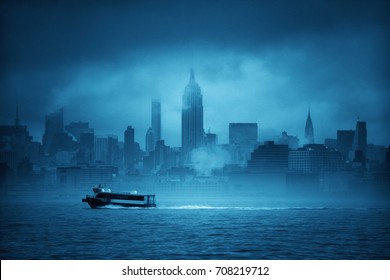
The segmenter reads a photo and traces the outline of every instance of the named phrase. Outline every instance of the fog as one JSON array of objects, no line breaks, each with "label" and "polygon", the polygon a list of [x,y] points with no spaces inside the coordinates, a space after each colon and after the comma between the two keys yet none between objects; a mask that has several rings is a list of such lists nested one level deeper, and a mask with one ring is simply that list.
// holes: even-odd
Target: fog
[{"label": "fog", "polygon": [[19,104],[20,119],[30,130],[36,141],[41,141],[44,129],[44,116],[63,107],[66,123],[79,120],[89,122],[98,134],[116,134],[121,140],[126,126],[131,125],[136,129],[136,139],[143,147],[145,134],[150,124],[150,101],[157,96],[162,101],[162,136],[170,146],[180,146],[180,125],[181,99],[192,66],[203,95],[205,129],[218,134],[220,143],[228,143],[227,130],[229,122],[258,122],[260,141],[274,139],[283,131],[302,137],[307,108],[311,108],[317,143],[334,136],[337,129],[353,129],[358,116],[368,123],[370,143],[387,145],[390,141],[387,125],[389,114],[389,53],[389,10],[387,1],[361,1],[353,2],[303,1],[298,3],[261,1],[224,1],[223,6],[217,1],[169,1],[163,5],[160,1],[135,2],[131,1],[96,1],[92,4],[88,1],[2,1],[3,15],[1,57],[3,62],[1,68],[0,123],[11,124],[15,117],[15,104]]}]

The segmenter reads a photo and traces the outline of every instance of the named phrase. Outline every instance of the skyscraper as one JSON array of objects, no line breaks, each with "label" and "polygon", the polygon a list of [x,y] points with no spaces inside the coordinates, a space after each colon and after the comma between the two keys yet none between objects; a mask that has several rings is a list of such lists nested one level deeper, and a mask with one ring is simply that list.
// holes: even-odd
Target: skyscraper
[{"label": "skyscraper", "polygon": [[308,114],[305,127],[305,144],[314,144],[314,133],[313,126],[310,114],[310,109],[309,107]]},{"label": "skyscraper", "polygon": [[182,118],[182,154],[184,163],[189,163],[192,150],[196,149],[202,145],[204,135],[203,122],[203,110],[201,90],[198,84],[196,83],[193,69],[191,69],[189,82],[185,89],[183,97]]},{"label": "skyscraper", "polygon": [[145,138],[145,147],[146,155],[149,155],[150,153],[150,152],[154,151],[156,145],[155,145],[156,143],[154,135],[152,128],[149,128],[147,131]]},{"label": "skyscraper", "polygon": [[152,123],[152,129],[154,136],[154,141],[153,148],[154,150],[157,141],[161,140],[161,105],[160,101],[156,100],[153,100],[152,103],[151,117]]},{"label": "skyscraper", "polygon": [[345,160],[349,159],[349,155],[353,147],[354,136],[355,132],[354,130],[337,130],[337,143],[336,147],[341,153],[342,151]]},{"label": "skyscraper", "polygon": [[353,149],[356,153],[356,151],[361,151],[365,157],[366,154],[367,140],[367,135],[366,122],[360,121],[358,117],[355,131],[353,145]]},{"label": "skyscraper", "polygon": [[46,115],[45,122],[45,131],[43,137],[43,150],[45,154],[51,154],[56,148],[54,142],[54,138],[58,135],[63,133],[64,131],[64,125],[63,110],[62,108],[56,112]]},{"label": "skyscraper", "polygon": [[124,153],[125,167],[128,169],[132,169],[134,164],[135,155],[134,148],[134,128],[131,127],[133,126],[128,126],[125,132],[124,133]]},{"label": "skyscraper", "polygon": [[113,135],[108,135],[104,136],[96,136],[95,139],[94,147],[95,151],[95,161],[98,162],[108,165],[115,165],[119,164],[119,149],[118,140],[117,136]]}]

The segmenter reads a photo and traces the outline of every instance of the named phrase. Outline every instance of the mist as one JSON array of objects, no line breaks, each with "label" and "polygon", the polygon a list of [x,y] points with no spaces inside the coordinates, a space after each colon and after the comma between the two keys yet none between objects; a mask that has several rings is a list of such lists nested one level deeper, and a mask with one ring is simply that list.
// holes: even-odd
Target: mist
[{"label": "mist", "polygon": [[[336,129],[353,129],[355,119],[359,116],[369,123],[369,143],[382,144],[390,143],[390,136],[386,128],[386,122],[390,117],[388,110],[389,37],[387,1],[371,4],[362,0],[352,4],[342,1],[337,4],[304,2],[299,5],[293,5],[287,1],[279,6],[266,1],[257,3],[227,1],[222,9],[217,2],[201,1],[183,3],[171,0],[166,6],[154,1],[146,3],[96,1],[93,5],[82,2],[67,1],[54,4],[39,0],[37,6],[25,1],[5,1],[2,5],[4,12],[4,44],[1,50],[3,61],[1,75],[1,123],[12,123],[15,115],[15,104],[19,104],[21,121],[29,127],[36,141],[40,141],[43,135],[45,115],[64,107],[66,123],[79,120],[90,122],[98,134],[114,134],[121,137],[128,124],[136,128],[136,140],[142,145],[149,121],[147,112],[151,98],[161,98],[163,113],[163,138],[172,146],[180,146],[180,123],[181,95],[189,77],[189,69],[193,67],[204,96],[205,126],[218,134],[221,143],[227,143],[228,122],[259,122],[261,140],[271,140],[285,130],[292,135],[302,136],[306,110],[311,106],[313,121],[317,124],[316,135],[318,143],[329,137],[334,137]],[[202,21],[197,20],[196,14],[202,15]]]}]

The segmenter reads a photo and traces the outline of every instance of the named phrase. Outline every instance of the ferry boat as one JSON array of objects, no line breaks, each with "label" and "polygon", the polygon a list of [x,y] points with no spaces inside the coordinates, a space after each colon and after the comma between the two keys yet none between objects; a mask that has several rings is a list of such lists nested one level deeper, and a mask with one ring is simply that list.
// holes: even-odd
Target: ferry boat
[{"label": "ferry boat", "polygon": [[86,197],[82,199],[82,202],[87,202],[91,208],[96,208],[103,207],[109,205],[115,205],[125,207],[156,207],[155,195],[145,194],[138,194],[135,192],[120,192],[116,193],[111,191],[111,189],[102,187],[99,185],[92,188],[94,195],[86,195]]}]

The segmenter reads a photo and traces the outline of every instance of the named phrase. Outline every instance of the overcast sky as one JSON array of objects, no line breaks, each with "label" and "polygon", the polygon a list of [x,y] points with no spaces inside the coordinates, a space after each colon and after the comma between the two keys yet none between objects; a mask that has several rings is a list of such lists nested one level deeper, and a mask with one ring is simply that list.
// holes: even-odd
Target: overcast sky
[{"label": "overcast sky", "polygon": [[18,101],[21,122],[28,126],[35,140],[41,141],[44,129],[44,116],[64,106],[65,124],[74,121],[88,121],[97,134],[116,134],[121,141],[127,125],[135,127],[136,140],[144,147],[145,135],[151,121],[151,99],[160,98],[162,105],[162,136],[170,146],[181,146],[181,110],[184,88],[188,82],[191,66],[195,71],[195,77],[202,90],[204,110],[204,129],[218,134],[219,143],[228,143],[228,123],[233,122],[257,122],[259,126],[259,141],[277,138],[283,130],[302,139],[308,109],[310,105],[316,142],[323,143],[323,138],[336,138],[337,129],[354,129],[357,117],[367,122],[369,143],[390,145],[389,51],[390,47],[390,1],[228,1],[1,1],[1,73],[0,124],[12,124],[15,116],[15,106]]}]

